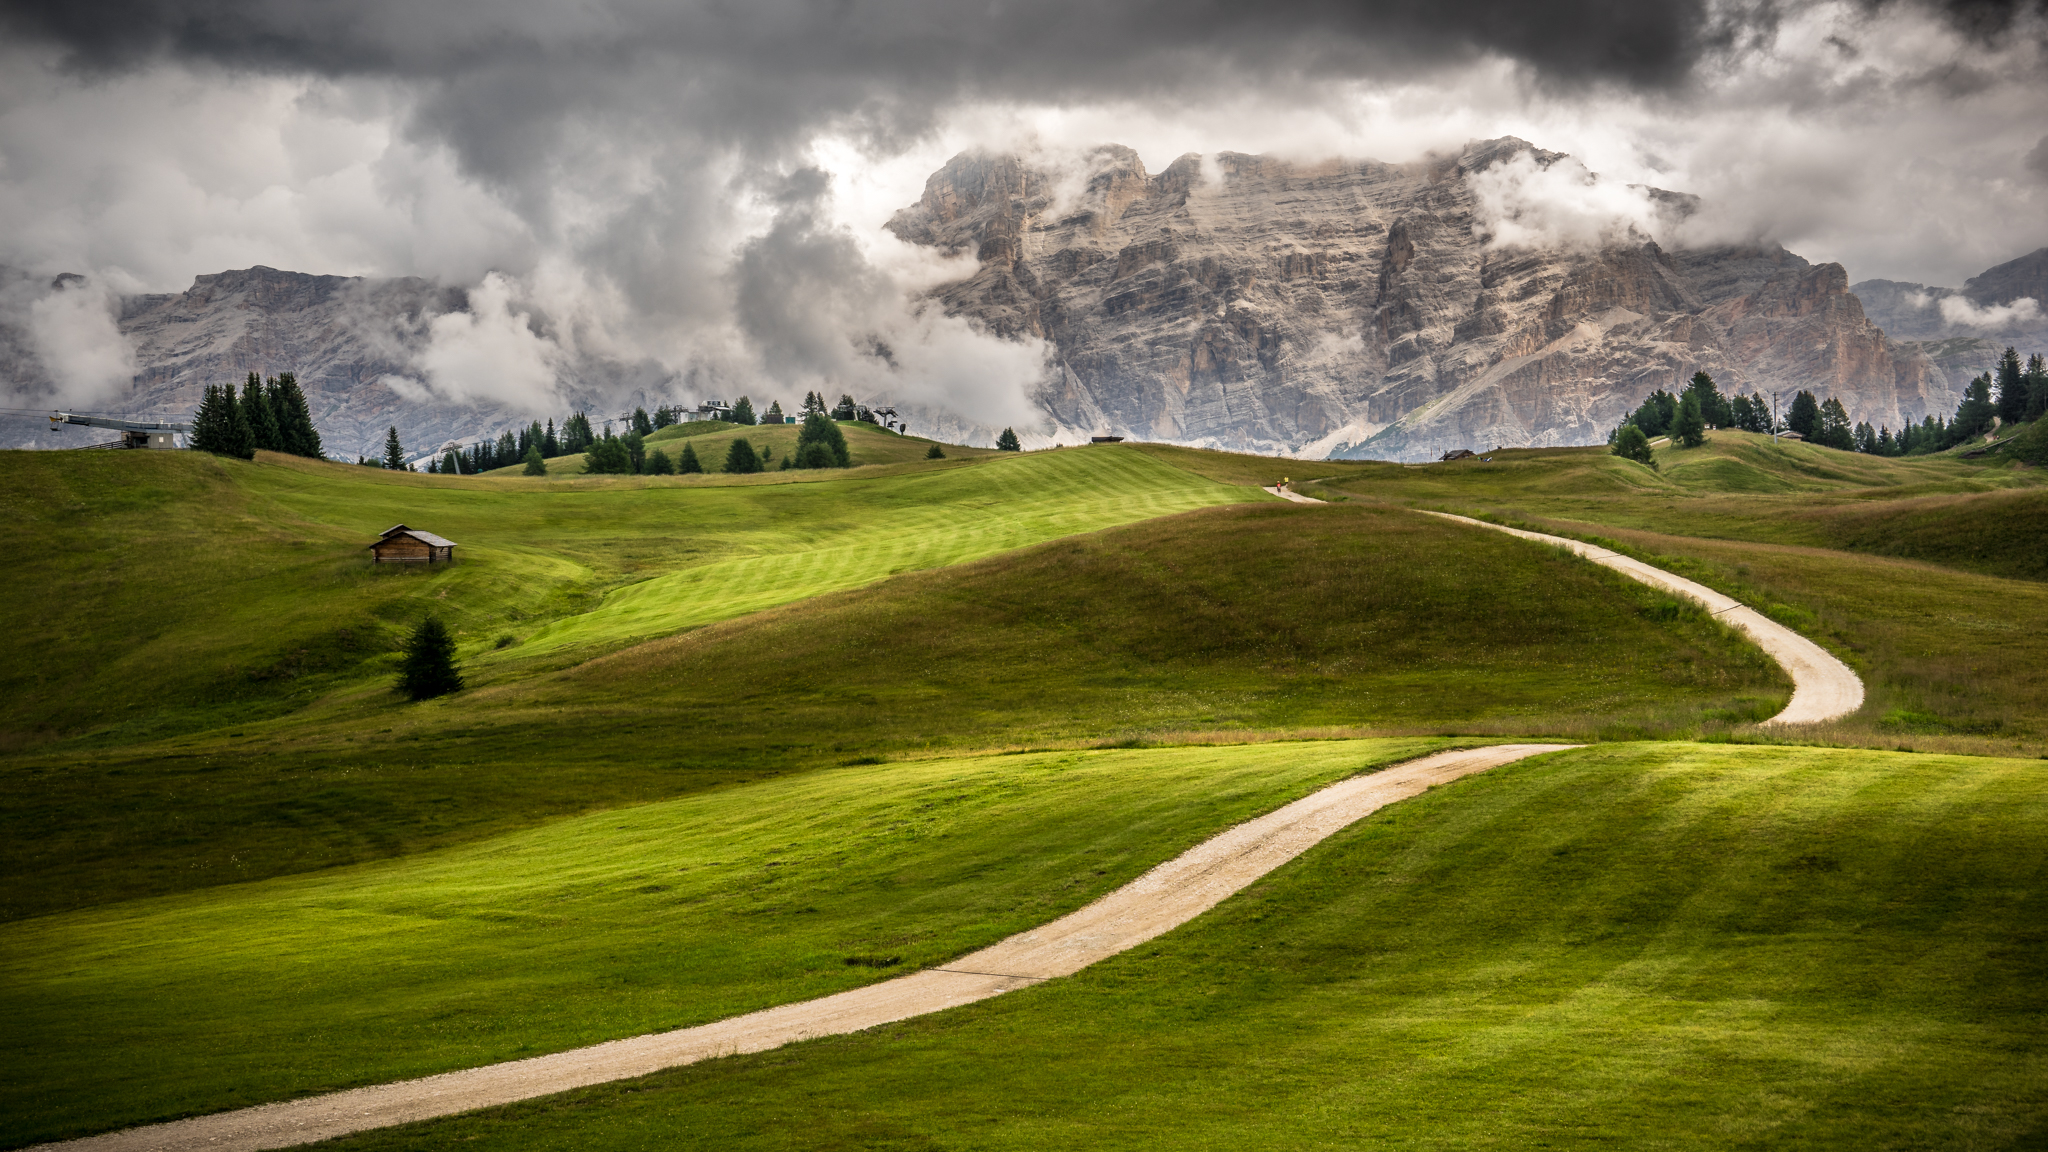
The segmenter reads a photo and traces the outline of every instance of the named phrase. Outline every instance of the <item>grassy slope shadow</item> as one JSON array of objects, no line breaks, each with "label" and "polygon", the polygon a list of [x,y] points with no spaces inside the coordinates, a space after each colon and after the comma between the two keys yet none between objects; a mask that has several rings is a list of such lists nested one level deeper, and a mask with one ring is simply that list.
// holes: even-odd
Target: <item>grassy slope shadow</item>
[{"label": "grassy slope shadow", "polygon": [[961,567],[917,573],[626,650],[565,672],[412,706],[381,694],[323,725],[281,722],[236,740],[17,763],[4,843],[15,915],[401,853],[563,814],[859,759],[1045,743],[1328,728],[1357,732],[1598,734],[1601,730],[1681,732],[1770,715],[1787,696],[1782,674],[1757,651],[1710,620],[1562,552],[1392,509],[1269,505],[1209,510],[1076,538]]}]

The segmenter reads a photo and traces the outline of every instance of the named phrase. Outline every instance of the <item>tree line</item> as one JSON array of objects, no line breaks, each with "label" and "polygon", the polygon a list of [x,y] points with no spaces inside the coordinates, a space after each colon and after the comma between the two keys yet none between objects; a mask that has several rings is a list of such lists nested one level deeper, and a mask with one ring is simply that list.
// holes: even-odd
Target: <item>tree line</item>
[{"label": "tree line", "polygon": [[1887,427],[1852,421],[1840,400],[1831,396],[1822,401],[1810,390],[1800,390],[1780,419],[1760,394],[1722,396],[1707,372],[1697,372],[1680,395],[1655,390],[1609,437],[1612,452],[1654,466],[1649,440],[1668,434],[1676,445],[1698,447],[1710,426],[1768,434],[1792,432],[1811,443],[1840,450],[1887,456],[1918,455],[1941,451],[1980,437],[1997,427],[2033,422],[2048,412],[2048,365],[2041,354],[2033,354],[2023,367],[2016,349],[2007,348],[1995,373],[1983,373],[1968,386],[1953,419],[1929,416],[1894,433]]},{"label": "tree line", "polygon": [[310,415],[307,400],[293,373],[286,372],[265,380],[251,371],[238,398],[234,385],[207,386],[192,423],[190,442],[193,449],[251,460],[257,450],[264,450],[323,459],[322,441]]}]

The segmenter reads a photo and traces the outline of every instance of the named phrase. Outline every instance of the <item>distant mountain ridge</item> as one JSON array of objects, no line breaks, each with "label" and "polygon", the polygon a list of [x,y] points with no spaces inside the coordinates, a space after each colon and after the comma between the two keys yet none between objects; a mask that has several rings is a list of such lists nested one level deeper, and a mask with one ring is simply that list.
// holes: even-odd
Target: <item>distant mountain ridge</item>
[{"label": "distant mountain ridge", "polygon": [[[1812,389],[1841,397],[1854,419],[1893,426],[1953,410],[1961,388],[2008,344],[2048,349],[2048,323],[2016,319],[1999,329],[1958,325],[1942,312],[1951,297],[1981,311],[2048,297],[2048,248],[1992,268],[1956,290],[1872,279],[1852,286],[1840,264],[1815,265],[1775,245],[1668,251],[1638,236],[1591,252],[1489,247],[1470,176],[1523,154],[1544,165],[1564,158],[1507,137],[1406,165],[1351,160],[1306,164],[1236,153],[1185,156],[1153,175],[1129,147],[1102,146],[1078,170],[1035,166],[1019,156],[960,154],[929,178],[922,197],[887,224],[907,242],[976,255],[975,273],[932,292],[943,308],[1009,338],[1044,338],[1056,351],[1056,371],[1036,396],[1054,439],[1106,434],[1309,456],[1428,459],[1448,449],[1597,442],[1653,388],[1671,388],[1704,367],[1729,391]],[[154,417],[189,415],[206,385],[295,370],[331,453],[378,455],[389,425],[418,453],[526,423],[532,414],[495,404],[411,399],[387,377],[415,378],[432,318],[468,309],[466,292],[421,279],[324,276],[259,267],[198,276],[187,291],[121,299],[117,324],[137,361],[132,391],[98,407]],[[583,358],[561,369],[565,405],[606,415],[640,402],[698,399],[693,381],[654,364]],[[0,267],[0,375],[22,406],[54,390],[21,318],[62,279]],[[63,446],[103,438],[22,418],[0,421],[0,446]],[[987,439],[994,433],[943,413],[921,414],[920,431]],[[1691,198],[1652,191],[1669,211],[1688,212]]]},{"label": "distant mountain ridge", "polygon": [[[1429,458],[1447,449],[1598,442],[1646,393],[1707,369],[1729,390],[1812,389],[1841,397],[1855,419],[1894,426],[1953,409],[1956,387],[1921,350],[1896,346],[1865,314],[1840,264],[1815,265],[1777,246],[1668,252],[1640,237],[1587,253],[1490,247],[1469,176],[1524,154],[1543,166],[1564,158],[1508,137],[1411,164],[1335,161],[1312,165],[1234,153],[1183,156],[1154,177],[1128,147],[1097,149],[1083,181],[1006,155],[961,154],[931,176],[923,196],[888,225],[903,240],[978,256],[977,272],[932,293],[950,312],[978,319],[1000,334],[1043,337],[1056,347],[1061,373],[1039,400],[1064,434],[1105,433],[1311,456]],[[1655,194],[1681,211],[1686,198]]]}]

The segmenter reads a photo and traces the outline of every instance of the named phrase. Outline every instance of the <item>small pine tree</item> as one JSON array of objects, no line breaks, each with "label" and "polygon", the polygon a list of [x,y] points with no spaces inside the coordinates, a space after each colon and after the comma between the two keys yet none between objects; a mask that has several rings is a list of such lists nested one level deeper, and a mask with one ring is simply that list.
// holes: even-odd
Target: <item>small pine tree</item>
[{"label": "small pine tree", "polygon": [[842,431],[833,419],[819,411],[806,416],[800,429],[794,464],[798,468],[850,467],[850,453]]},{"label": "small pine tree", "polygon": [[1686,448],[1695,448],[1704,443],[1705,423],[1701,399],[1697,392],[1689,390],[1680,403],[1671,436]]},{"label": "small pine tree", "polygon": [[324,454],[322,440],[312,419],[307,399],[294,374],[286,371],[278,376],[275,383],[274,406],[278,414],[283,451],[310,458],[322,458]]},{"label": "small pine tree", "polygon": [[769,425],[780,425],[785,423],[785,415],[778,400],[772,402],[764,416],[762,422]]},{"label": "small pine tree", "polygon": [[1991,375],[1985,372],[1969,385],[1943,440],[1942,447],[1949,447],[1977,437],[1990,430],[1997,410],[1991,398]]},{"label": "small pine tree", "polygon": [[728,418],[731,423],[747,426],[756,425],[758,421],[749,397],[743,395],[736,400]]},{"label": "small pine tree", "polygon": [[2009,425],[2024,422],[2030,399],[2029,382],[2016,349],[2009,346],[2002,355],[1997,372],[1997,414],[2001,423]]},{"label": "small pine tree", "polygon": [[1818,427],[1818,442],[1828,447],[1844,451],[1855,451],[1854,427],[1844,407],[1838,399],[1831,397],[1820,406],[1820,419]]},{"label": "small pine tree", "polygon": [[585,454],[585,472],[595,474],[630,474],[633,470],[633,461],[626,444],[617,437],[609,435],[593,444]]},{"label": "small pine tree", "polygon": [[209,384],[205,389],[201,403],[193,418],[190,442],[193,449],[221,455],[232,455],[232,415],[228,410],[234,403],[232,390]]},{"label": "small pine tree", "polygon": [[925,459],[941,459],[946,458],[942,448],[939,444],[934,443],[929,447]]},{"label": "small pine tree", "polygon": [[1617,431],[1610,449],[1611,454],[1651,466],[1656,467],[1653,453],[1647,436],[1642,429],[1633,424],[1623,424]]},{"label": "small pine tree", "polygon": [[406,645],[398,686],[411,700],[418,701],[455,692],[464,686],[455,658],[455,643],[445,627],[436,617],[428,616],[415,628]]},{"label": "small pine tree", "polygon": [[550,458],[563,455],[559,441],[557,437],[553,420],[550,418],[547,422],[542,441],[542,447],[543,455]]},{"label": "small pine tree", "polygon": [[240,404],[251,433],[251,443],[254,450],[281,451],[281,440],[269,397],[259,376],[252,370],[244,383]]},{"label": "small pine tree", "polygon": [[849,394],[842,394],[840,401],[831,412],[831,416],[834,420],[843,421],[852,421],[856,419],[858,405]]},{"label": "small pine tree", "polygon": [[1814,440],[1819,432],[1820,404],[1811,391],[1801,390],[1794,398],[1785,422],[1787,429],[1807,440]]},{"label": "small pine tree", "polygon": [[643,438],[637,431],[629,430],[626,435],[619,439],[626,449],[629,463],[628,472],[636,475],[643,470],[646,451]]},{"label": "small pine tree", "polygon": [[395,426],[389,426],[383,457],[383,466],[388,469],[402,471],[406,469],[406,458]]},{"label": "small pine tree", "polygon": [[1690,379],[1688,393],[1699,400],[1702,417],[1705,423],[1717,427],[1730,427],[1734,425],[1732,408],[1728,400],[1719,393],[1710,375],[1701,369]]},{"label": "small pine tree", "polygon": [[1021,444],[1012,428],[1006,427],[998,437],[996,446],[999,451],[1016,452],[1021,451]]},{"label": "small pine tree", "polygon": [[2048,360],[2039,352],[2029,357],[2027,376],[2029,383],[2029,403],[2024,418],[2028,422],[2036,421],[2048,413]]},{"label": "small pine tree", "polygon": [[692,443],[686,442],[677,465],[679,474],[701,474],[704,470]]},{"label": "small pine tree", "polygon": [[645,470],[646,474],[663,476],[675,474],[675,467],[673,462],[663,450],[656,449],[647,456]]},{"label": "small pine tree", "polygon": [[631,427],[632,431],[644,436],[654,431],[654,425],[649,415],[643,407],[636,407],[631,417]]},{"label": "small pine tree", "polygon": [[523,474],[527,476],[545,476],[547,472],[547,465],[538,444],[532,444],[528,449],[524,463]]},{"label": "small pine tree", "polygon": [[723,468],[723,472],[735,474],[748,474],[762,471],[762,466],[758,456],[749,441],[744,438],[736,438],[730,446]]}]

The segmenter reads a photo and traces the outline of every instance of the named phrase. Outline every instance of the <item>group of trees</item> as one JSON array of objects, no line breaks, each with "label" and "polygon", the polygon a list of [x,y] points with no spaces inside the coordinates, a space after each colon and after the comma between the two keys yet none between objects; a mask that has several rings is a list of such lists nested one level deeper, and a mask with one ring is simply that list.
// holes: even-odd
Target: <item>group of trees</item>
[{"label": "group of trees", "polygon": [[1691,448],[1702,442],[1707,425],[1764,433],[1793,431],[1812,444],[1882,456],[1901,456],[1938,452],[1981,437],[1996,427],[2033,422],[2048,414],[2048,365],[2041,354],[2034,354],[2023,364],[2015,348],[2006,348],[1996,373],[1984,373],[1970,384],[1952,420],[1931,415],[1894,433],[1887,427],[1852,421],[1840,400],[1830,396],[1824,400],[1807,390],[1799,390],[1776,427],[1770,405],[1758,394],[1723,399],[1706,372],[1698,372],[1680,396],[1654,391],[1609,439],[1613,453],[1654,465],[1648,441],[1668,433],[1675,442]]},{"label": "group of trees", "polygon": [[191,444],[194,449],[250,460],[258,449],[316,458],[323,456],[321,439],[313,423],[305,396],[292,373],[286,372],[266,381],[251,371],[238,398],[233,385],[208,386],[192,423]]},{"label": "group of trees", "polygon": [[541,475],[546,473],[545,459],[588,451],[597,440],[587,413],[576,412],[563,422],[559,432],[554,420],[531,422],[527,427],[503,432],[496,439],[482,438],[466,449],[452,448],[426,466],[429,473],[472,474],[523,463],[528,475]]}]

